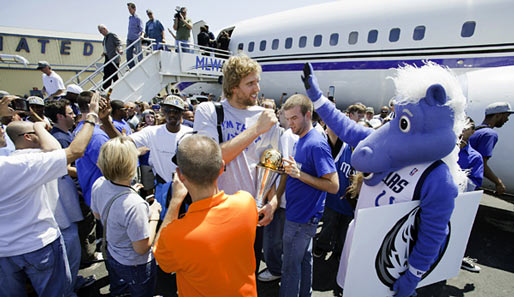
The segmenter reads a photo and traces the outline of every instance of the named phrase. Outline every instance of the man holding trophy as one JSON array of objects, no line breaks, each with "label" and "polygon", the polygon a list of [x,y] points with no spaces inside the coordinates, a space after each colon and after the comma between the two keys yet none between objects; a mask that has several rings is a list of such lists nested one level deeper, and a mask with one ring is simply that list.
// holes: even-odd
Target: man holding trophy
[{"label": "man holding trophy", "polygon": [[[270,148],[277,149],[281,131],[276,116],[272,110],[268,110],[256,105],[260,89],[259,85],[261,68],[257,62],[245,56],[233,56],[223,65],[223,89],[224,97],[221,102],[222,110],[221,132],[223,141],[220,145],[223,159],[226,165],[226,170],[220,177],[218,181],[219,189],[230,195],[242,190],[249,192],[254,198],[258,198],[259,191],[266,195],[266,189],[261,190],[262,186],[266,184],[266,180],[262,180],[266,175],[266,179],[273,178],[274,173],[262,174],[263,169],[257,166],[264,151]],[[194,130],[219,142],[217,125],[219,116],[213,102],[205,102],[198,105],[195,115]],[[277,200],[273,188],[268,195],[267,203],[259,203],[258,208],[260,218],[258,226],[264,226],[270,223],[277,205]],[[258,271],[262,247],[262,228],[258,228],[255,241],[256,271]]]},{"label": "man holding trophy", "polygon": [[315,235],[318,224],[323,212],[326,193],[336,193],[339,188],[339,181],[337,172],[327,140],[317,130],[313,128],[311,119],[313,110],[312,102],[304,95],[297,94],[290,97],[283,106],[286,119],[293,133],[300,137],[293,151],[294,156],[283,156],[283,167],[288,176],[286,187],[287,204],[285,213],[286,217],[283,236],[283,252],[282,279],[280,291],[280,297],[293,296],[310,296],[312,291],[312,239]]}]

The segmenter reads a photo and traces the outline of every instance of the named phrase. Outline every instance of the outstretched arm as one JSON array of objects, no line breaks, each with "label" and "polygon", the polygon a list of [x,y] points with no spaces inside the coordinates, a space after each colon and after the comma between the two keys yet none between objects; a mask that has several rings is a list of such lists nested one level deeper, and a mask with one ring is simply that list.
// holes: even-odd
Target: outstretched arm
[{"label": "outstretched arm", "polygon": [[350,119],[342,112],[337,109],[335,105],[326,98],[319,87],[318,81],[313,72],[313,66],[309,63],[305,63],[303,73],[302,80],[306,89],[306,93],[313,103],[315,109],[322,119],[335,133],[341,140],[349,144],[353,147],[356,147],[358,143],[374,131],[373,129],[362,126]]}]

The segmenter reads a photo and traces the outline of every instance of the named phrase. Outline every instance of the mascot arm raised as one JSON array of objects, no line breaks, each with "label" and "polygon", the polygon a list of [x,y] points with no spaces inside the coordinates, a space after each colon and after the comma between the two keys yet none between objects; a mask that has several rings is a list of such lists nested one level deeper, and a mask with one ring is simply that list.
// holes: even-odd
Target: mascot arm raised
[{"label": "mascot arm raised", "polygon": [[309,63],[305,63],[303,73],[301,77],[306,89],[307,96],[310,98],[316,111],[327,125],[331,128],[340,139],[353,147],[356,147],[358,143],[374,131],[373,129],[362,126],[350,119],[342,112],[323,95],[313,71],[312,65]]},{"label": "mascot arm raised", "polygon": [[411,296],[424,273],[428,271],[434,262],[438,260],[439,254],[446,239],[448,223],[450,219],[454,206],[454,201],[458,194],[458,189],[454,182],[447,165],[442,163],[428,175],[421,187],[420,196],[420,223],[418,233],[418,237],[408,260],[408,269],[394,284],[393,288],[398,294],[394,296]]}]

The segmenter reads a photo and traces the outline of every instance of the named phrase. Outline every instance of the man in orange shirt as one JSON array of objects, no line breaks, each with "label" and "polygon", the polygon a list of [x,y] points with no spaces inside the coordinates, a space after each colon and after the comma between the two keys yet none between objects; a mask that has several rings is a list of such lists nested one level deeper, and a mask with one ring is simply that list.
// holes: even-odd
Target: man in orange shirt
[{"label": "man in orange shirt", "polygon": [[[220,148],[216,142],[208,137],[200,135],[192,135],[180,142],[177,151],[177,173],[174,178],[173,197],[163,223],[163,228],[157,243],[154,254],[161,269],[168,273],[176,271],[179,296],[257,296],[255,274],[255,260],[253,248],[258,217],[256,205],[252,196],[248,192],[240,191],[232,195],[227,195],[217,187],[217,180],[224,167]],[[177,219],[178,210],[188,190],[193,201],[183,218]]]}]

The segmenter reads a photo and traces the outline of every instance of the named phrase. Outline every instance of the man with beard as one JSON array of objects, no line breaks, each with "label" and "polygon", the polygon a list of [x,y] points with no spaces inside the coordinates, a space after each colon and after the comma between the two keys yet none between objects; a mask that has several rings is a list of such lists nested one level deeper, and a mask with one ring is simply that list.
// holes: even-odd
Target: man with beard
[{"label": "man with beard", "polygon": [[[257,197],[258,187],[256,166],[259,162],[261,154],[270,147],[277,149],[281,131],[274,111],[257,106],[261,68],[257,62],[246,56],[233,56],[223,65],[223,89],[224,97],[221,102],[223,113],[223,122],[218,126],[218,115],[215,105],[211,102],[203,102],[196,108],[194,123],[194,130],[215,140],[220,143],[219,131],[221,132],[221,143],[222,156],[226,166],[226,170],[218,180],[219,190],[224,190],[226,194],[231,195],[241,190],[249,192],[253,197]],[[259,209],[259,213],[262,217],[259,222],[258,226],[264,226],[270,223],[273,218],[273,214],[277,206],[277,199],[273,192],[269,196],[268,203]],[[257,271],[261,257],[262,241],[262,229],[258,227],[255,244]]]},{"label": "man with beard", "polygon": [[[166,120],[166,124],[152,126],[148,126],[137,132],[129,135],[135,143],[137,147],[146,147],[150,149],[149,163],[152,167],[157,180],[157,184],[155,190],[155,199],[162,205],[161,220],[163,219],[171,198],[171,186],[176,165],[171,161],[176,152],[177,142],[185,135],[193,130],[189,127],[181,125],[182,115],[185,108],[185,103],[180,97],[173,95],[169,95],[161,104],[161,108]],[[101,117],[106,133],[112,138],[122,135],[113,125],[108,116]],[[101,107],[104,107],[102,102]]]},{"label": "man with beard", "polygon": [[501,195],[505,192],[506,188],[502,181],[493,171],[488,165],[488,161],[492,156],[493,150],[498,140],[498,133],[492,129],[495,128],[500,128],[508,121],[508,117],[514,112],[511,108],[510,104],[506,102],[496,102],[487,106],[485,112],[485,118],[482,124],[477,127],[473,135],[468,139],[471,146],[482,155],[484,163],[484,176],[490,180],[495,184],[497,194]]}]

